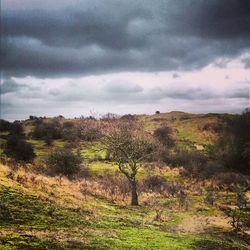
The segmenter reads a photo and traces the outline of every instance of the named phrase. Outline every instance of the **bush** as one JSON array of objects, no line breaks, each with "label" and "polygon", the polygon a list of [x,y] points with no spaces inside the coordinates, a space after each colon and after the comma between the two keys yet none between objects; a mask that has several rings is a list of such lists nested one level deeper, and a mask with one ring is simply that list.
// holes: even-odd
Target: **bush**
[{"label": "bush", "polygon": [[67,121],[68,122],[64,122],[62,126],[61,132],[62,136],[63,139],[71,142],[75,141],[76,142],[79,138],[79,131],[78,131],[79,129],[73,122]]},{"label": "bush", "polygon": [[32,134],[34,139],[42,139],[51,138],[51,140],[57,139],[61,139],[62,138],[61,129],[62,131],[60,123],[56,120],[54,120],[48,123],[46,123],[41,120],[39,120],[39,122],[35,124],[35,127]]},{"label": "bush", "polygon": [[15,122],[11,123],[10,128],[10,133],[13,134],[19,135],[22,136],[24,135],[24,132],[22,124],[20,121],[13,121]]},{"label": "bush", "polygon": [[183,189],[181,189],[178,195],[178,198],[179,208],[185,208],[185,210],[188,210],[189,204],[187,192]]},{"label": "bush", "polygon": [[242,221],[243,214],[242,210],[238,209],[231,209],[233,210],[229,210],[224,213],[229,217],[229,223],[231,226],[234,232],[238,233],[238,232],[242,231],[243,224]]},{"label": "bush", "polygon": [[203,154],[200,152],[196,150],[189,151],[183,150],[179,150],[168,157],[168,162],[165,163],[172,165],[173,166],[183,166],[186,171],[187,174],[190,175],[196,175],[196,177],[201,175],[205,165],[207,161],[207,157]]},{"label": "bush", "polygon": [[91,142],[100,139],[101,135],[101,131],[99,122],[97,120],[90,118],[83,118],[85,119],[81,119],[81,121],[77,126],[77,137],[85,141],[89,141]]},{"label": "bush", "polygon": [[81,159],[80,155],[77,155],[73,153],[70,149],[64,149],[66,148],[62,149],[58,149],[53,151],[49,154],[47,159],[47,163],[52,169],[54,173],[58,174],[62,174],[69,177],[79,172],[80,168]]},{"label": "bush", "polygon": [[207,193],[205,197],[205,201],[208,205],[213,206],[215,202],[216,199],[214,190],[210,189],[207,191]]},{"label": "bush", "polygon": [[9,131],[11,126],[11,123],[5,120],[1,119],[0,120],[0,130],[1,132],[5,131]]},{"label": "bush", "polygon": [[21,161],[28,162],[34,159],[35,157],[34,149],[32,145],[32,144],[26,142],[23,137],[19,135],[14,134],[9,136],[8,137],[8,138],[5,145],[4,152],[6,155],[18,161]]},{"label": "bush", "polygon": [[226,168],[248,174],[250,173],[250,128],[249,130],[250,124],[250,111],[246,110],[247,111],[242,114],[234,117],[234,119],[228,122],[227,127],[223,133],[221,133],[220,137],[214,147],[211,153],[214,158],[222,163]]},{"label": "bush", "polygon": [[174,146],[174,142],[172,138],[171,139],[172,129],[169,127],[166,126],[158,128],[154,131],[154,136],[165,146],[172,147]]},{"label": "bush", "polygon": [[248,176],[237,173],[231,172],[223,172],[225,173],[220,173],[216,175],[216,179],[219,186],[225,186],[234,185],[247,186],[249,183],[249,178]]},{"label": "bush", "polygon": [[223,172],[225,170],[223,166],[218,162],[214,161],[208,161],[204,166],[201,173],[205,178],[209,178],[214,176],[218,174],[219,173]]},{"label": "bush", "polygon": [[143,184],[146,189],[146,190],[150,190],[154,192],[159,192],[163,191],[166,185],[166,180],[163,176],[157,175],[151,175],[153,176],[148,176],[143,180]]}]

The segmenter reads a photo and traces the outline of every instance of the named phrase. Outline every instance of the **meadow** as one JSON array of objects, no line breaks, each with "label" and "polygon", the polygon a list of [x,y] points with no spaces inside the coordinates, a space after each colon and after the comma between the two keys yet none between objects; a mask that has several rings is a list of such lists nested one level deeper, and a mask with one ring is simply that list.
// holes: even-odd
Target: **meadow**
[{"label": "meadow", "polygon": [[[1,154],[0,191],[0,249],[161,249],[220,249],[224,250],[239,249],[249,249],[250,221],[249,201],[250,197],[249,182],[249,174],[225,168],[219,170],[218,164],[211,163],[211,149],[216,143],[226,122],[234,119],[234,115],[222,114],[191,114],[179,112],[136,116],[136,123],[140,123],[140,129],[151,136],[157,128],[164,127],[171,128],[171,140],[175,142],[173,146],[164,146],[164,150],[157,157],[147,158],[141,162],[136,175],[137,190],[139,205],[131,205],[131,187],[126,176],[120,169],[115,154],[103,147],[103,140],[93,136],[97,132],[94,119],[66,119],[62,117],[57,118],[56,123],[66,135],[59,138],[40,138],[32,134],[38,123],[36,119],[30,119],[21,122],[26,142],[32,145],[36,157],[29,162],[19,161],[8,156],[5,149],[10,131],[2,131],[0,135]],[[48,155],[65,149],[69,150],[82,159],[76,173],[68,175],[58,172],[50,166]],[[73,127],[80,125],[81,133],[73,136]],[[43,124],[49,123],[56,118],[45,118]],[[240,197],[246,202],[239,205]],[[234,219],[239,219],[238,224],[233,223]],[[240,216],[232,213],[240,211]],[[241,227],[237,231],[235,225]]]}]

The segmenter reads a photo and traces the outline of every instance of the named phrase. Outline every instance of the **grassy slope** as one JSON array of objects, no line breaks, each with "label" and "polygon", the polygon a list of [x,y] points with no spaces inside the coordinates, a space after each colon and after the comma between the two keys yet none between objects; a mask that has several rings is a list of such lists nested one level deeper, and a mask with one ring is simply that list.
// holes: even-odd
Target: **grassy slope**
[{"label": "grassy slope", "polygon": [[[200,128],[204,125],[210,123],[217,123],[221,122],[222,118],[226,116],[230,118],[230,115],[226,115],[210,114],[206,115],[198,114],[193,114],[176,111],[171,112],[152,115],[137,115],[138,120],[142,123],[145,129],[146,130],[152,133],[158,127],[166,125],[172,127],[174,131],[174,138],[178,141],[177,145],[182,148],[186,148],[195,147],[196,145],[200,145],[205,146],[213,143],[216,139],[218,135],[212,131],[202,131]],[[52,149],[47,146],[43,140],[35,140],[31,139],[27,140],[34,145],[36,154],[40,160]],[[98,158],[99,156],[103,158],[105,156],[105,152],[95,152],[93,149],[95,148],[89,149],[88,145],[84,145],[84,150],[81,152],[88,158]],[[24,122],[25,133],[28,135],[33,129],[32,121],[28,120]],[[0,154],[2,151],[2,146],[5,141],[6,133],[0,133]],[[53,144],[54,147],[62,147],[64,144],[64,142],[60,140],[55,140]],[[77,119],[67,119],[61,118],[59,122],[71,121],[76,123],[80,121]],[[50,121],[49,117],[46,121]]]},{"label": "grassy slope", "polygon": [[90,195],[84,195],[81,191],[81,183],[70,181],[66,179],[55,178],[37,175],[21,170],[13,174],[8,167],[0,165],[1,170],[0,177],[0,202],[1,206],[0,213],[0,249],[172,249],[222,249],[226,250],[237,249],[247,249],[244,243],[230,239],[218,237],[220,231],[216,231],[217,236],[198,234],[200,233],[184,233],[172,230],[185,218],[189,218],[189,216],[202,216],[203,213],[165,210],[166,221],[158,222],[153,220],[155,213],[151,207],[145,206],[138,207],[122,206],[116,205],[98,196]]},{"label": "grassy slope", "polygon": [[[219,237],[209,234],[204,235],[197,232],[185,233],[181,231],[172,231],[184,220],[198,215],[205,216],[209,214],[216,216],[218,212],[210,209],[199,212],[195,210],[190,212],[171,211],[166,208],[164,212],[166,220],[162,222],[154,222],[155,211],[152,207],[144,206],[135,208],[116,205],[95,194],[86,195],[81,193],[81,183],[53,178],[21,172],[13,179],[7,177],[10,172],[7,166],[0,165],[1,170],[0,179],[0,249],[226,249],[246,249],[244,243]],[[165,124],[175,129],[175,138],[180,141],[180,145],[184,147],[195,144],[206,145],[214,141],[217,135],[211,132],[202,133],[198,127],[212,121],[218,122],[218,117],[213,115],[207,116],[188,114],[180,112],[167,113],[149,116],[137,116],[144,125],[146,130],[151,132],[158,127]],[[116,165],[101,160],[105,155],[104,150],[98,150],[98,145],[89,147],[86,143],[83,147],[84,165],[89,168],[91,176],[101,176],[106,173],[116,174]],[[39,161],[52,149],[45,145],[44,141],[29,140],[34,145]],[[64,142],[59,140],[54,142],[53,147],[62,147]],[[201,197],[192,197],[192,203],[200,203]],[[32,125],[28,122],[26,128],[27,133],[32,130]],[[146,175],[148,170],[139,173],[139,178]],[[166,178],[172,178],[171,174],[165,173]],[[174,200],[161,201],[173,204]],[[0,142],[4,143],[4,137]]]},{"label": "grassy slope", "polygon": [[176,111],[171,112],[151,115],[142,115],[138,116],[139,121],[143,123],[146,130],[152,133],[155,129],[161,126],[168,126],[172,128],[174,132],[174,137],[177,142],[177,146],[188,149],[191,148],[195,148],[199,145],[205,147],[206,145],[213,144],[218,137],[217,133],[211,130],[202,130],[202,127],[207,124],[223,124],[223,119],[233,117],[229,114],[193,114],[182,112]]}]

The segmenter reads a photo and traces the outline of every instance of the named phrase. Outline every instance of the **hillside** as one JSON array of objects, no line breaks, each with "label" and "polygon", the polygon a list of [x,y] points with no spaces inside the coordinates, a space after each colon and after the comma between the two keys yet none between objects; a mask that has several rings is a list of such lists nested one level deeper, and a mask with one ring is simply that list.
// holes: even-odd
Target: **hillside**
[{"label": "hillside", "polygon": [[[1,194],[0,198],[1,204],[0,216],[1,222],[0,249],[132,249],[231,249],[247,249],[247,244],[239,238],[232,239],[226,219],[218,209],[210,208],[203,204],[201,196],[190,190],[192,202],[188,211],[178,206],[176,198],[167,198],[161,200],[164,209],[159,220],[155,219],[158,205],[144,205],[137,207],[118,205],[105,198],[97,183],[92,180],[84,180],[71,181],[65,178],[55,178],[33,173],[23,169],[14,172],[8,167],[1,164],[0,184]],[[169,177],[173,174],[169,169]],[[225,199],[221,192],[221,200]],[[197,188],[199,184],[194,184]]]},{"label": "hillside", "polygon": [[[226,119],[230,119],[235,115],[223,114],[193,114],[177,111],[173,111],[174,112],[156,114],[152,115],[133,115],[137,120],[142,123],[145,130],[151,133],[157,128],[163,126],[167,126],[173,128],[173,137],[177,142],[177,146],[181,148],[188,149],[193,148],[204,149],[207,145],[211,145],[215,142],[217,138],[219,133],[223,127]],[[47,153],[50,148],[46,147],[44,140],[35,140],[31,138],[28,140],[35,147],[36,153],[38,157],[43,157]],[[23,122],[24,128],[26,135],[30,134],[34,128],[34,120],[27,120]],[[78,119],[67,119],[60,117],[56,119],[58,119],[60,123],[71,122],[77,124],[82,120]],[[0,132],[0,146],[4,144],[6,137],[6,132]],[[61,147],[64,145],[64,141],[60,140],[54,140],[53,147]],[[43,122],[50,122],[53,118],[46,118]],[[84,152],[86,153],[86,149]]]},{"label": "hillside", "polygon": [[[20,124],[0,133],[1,153],[0,176],[0,250],[19,249],[145,249],[169,249],[212,250],[216,249],[229,250],[246,250],[250,241],[250,218],[248,202],[250,198],[249,187],[250,179],[248,175],[226,170],[217,163],[207,159],[207,149],[216,142],[228,120],[234,119],[235,115],[223,114],[192,114],[177,111],[150,115],[136,115],[131,118],[139,125],[139,130],[152,137],[155,129],[162,127],[171,128],[174,145],[169,151],[176,153],[168,156],[176,164],[170,165],[165,160],[166,150],[162,158],[146,158],[136,173],[136,180],[140,206],[130,206],[131,188],[125,175],[119,170],[117,161],[109,155],[108,149],[104,148],[100,139],[93,139],[92,136],[99,132],[95,119],[66,119],[62,117],[41,119],[30,119],[21,122],[24,132],[19,136],[33,146],[36,156],[30,163],[19,162],[5,155],[3,148],[13,130],[20,130]],[[57,150],[69,150],[81,156],[80,168],[75,175],[67,175],[53,171],[47,156]],[[245,207],[240,208],[240,230],[236,232],[229,222],[237,216],[227,211],[238,211],[239,196],[246,202]],[[58,127],[63,136],[48,141],[41,132],[57,132]],[[42,130],[34,136],[34,130],[41,125]],[[79,125],[82,130],[80,134],[76,133]]]}]

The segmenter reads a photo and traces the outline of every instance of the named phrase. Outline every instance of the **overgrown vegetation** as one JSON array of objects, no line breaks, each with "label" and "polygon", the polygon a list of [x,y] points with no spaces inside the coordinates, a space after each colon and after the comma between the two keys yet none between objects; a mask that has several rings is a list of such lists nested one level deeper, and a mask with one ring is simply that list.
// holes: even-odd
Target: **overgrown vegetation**
[{"label": "overgrown vegetation", "polygon": [[249,210],[249,131],[249,111],[239,115],[195,115],[178,112],[173,112],[166,114],[160,113],[150,116],[127,115],[120,117],[110,113],[98,120],[92,117],[77,119],[31,117],[27,120],[14,122],[0,121],[1,168],[0,177],[0,222],[1,226],[0,249],[246,249],[249,242],[250,215]]},{"label": "overgrown vegetation", "polygon": [[57,149],[53,151],[49,154],[47,159],[46,161],[51,171],[57,174],[62,174],[69,177],[73,175],[78,173],[80,169],[81,157],[78,151],[78,154],[74,154],[70,149],[64,148],[62,149]]}]

